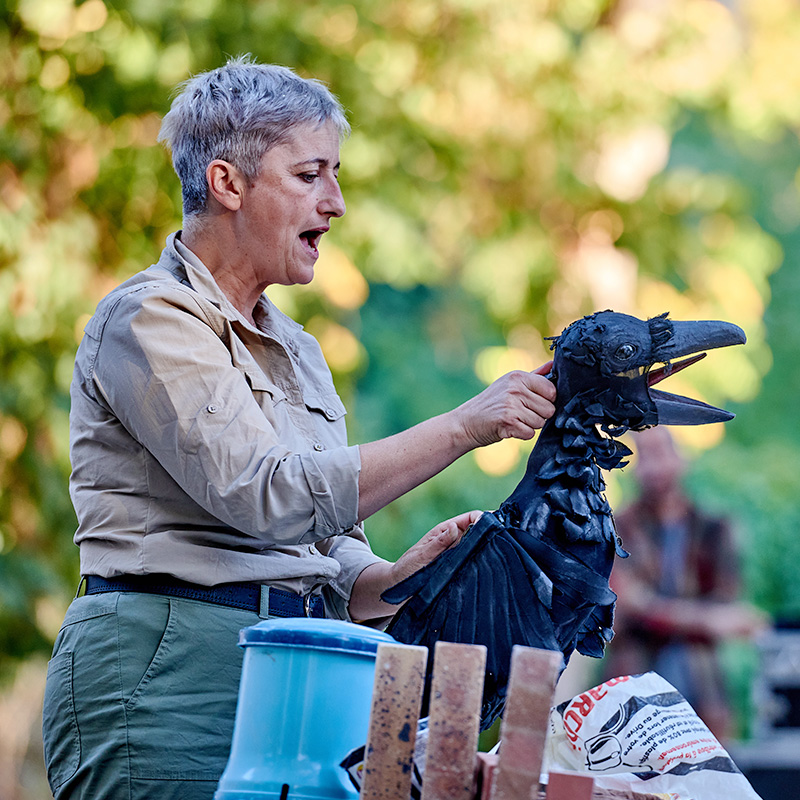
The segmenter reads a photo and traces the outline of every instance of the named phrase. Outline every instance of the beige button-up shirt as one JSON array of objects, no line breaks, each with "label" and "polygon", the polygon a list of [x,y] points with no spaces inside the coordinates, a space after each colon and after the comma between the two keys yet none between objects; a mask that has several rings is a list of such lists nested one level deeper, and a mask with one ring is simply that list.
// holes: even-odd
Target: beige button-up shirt
[{"label": "beige button-up shirt", "polygon": [[74,539],[80,547],[81,574],[114,575],[164,573],[202,585],[242,581],[262,582],[302,594],[322,587],[329,615],[347,619],[347,604],[354,581],[365,567],[382,559],[372,553],[357,518],[360,461],[358,447],[347,446],[343,406],[316,340],[262,296],[255,311],[256,328],[249,324],[229,302],[201,261],[172,234],[157,264],[129,279],[102,300],[87,327],[77,355],[71,393],[71,495],[80,524]]}]

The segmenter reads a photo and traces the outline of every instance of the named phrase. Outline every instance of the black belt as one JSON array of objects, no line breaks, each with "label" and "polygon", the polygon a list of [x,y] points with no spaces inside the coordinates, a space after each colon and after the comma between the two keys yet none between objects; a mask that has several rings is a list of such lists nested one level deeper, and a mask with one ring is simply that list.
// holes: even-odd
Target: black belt
[{"label": "black belt", "polygon": [[[165,595],[202,601],[280,617],[324,617],[324,603],[319,595],[302,596],[294,593],[255,583],[231,583],[210,587],[184,582],[167,575],[127,575],[110,578],[88,575],[84,577],[86,595],[122,591]],[[266,601],[262,604],[262,591]]]}]

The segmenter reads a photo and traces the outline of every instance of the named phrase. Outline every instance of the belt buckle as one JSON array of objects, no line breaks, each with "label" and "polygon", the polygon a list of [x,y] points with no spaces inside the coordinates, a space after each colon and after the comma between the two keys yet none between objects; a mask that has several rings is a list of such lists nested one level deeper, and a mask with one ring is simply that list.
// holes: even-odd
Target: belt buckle
[{"label": "belt buckle", "polygon": [[309,593],[303,596],[303,609],[305,617],[311,617],[311,594]]}]

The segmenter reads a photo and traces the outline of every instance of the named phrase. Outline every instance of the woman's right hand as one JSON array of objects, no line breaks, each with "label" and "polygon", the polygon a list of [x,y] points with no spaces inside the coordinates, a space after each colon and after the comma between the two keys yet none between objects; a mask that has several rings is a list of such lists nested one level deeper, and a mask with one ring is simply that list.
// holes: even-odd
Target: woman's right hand
[{"label": "woman's right hand", "polygon": [[451,412],[458,417],[460,424],[472,447],[484,446],[508,438],[529,440],[555,412],[556,389],[554,384],[546,377],[552,366],[552,362],[548,362],[532,372],[516,371],[503,375],[482,392]]}]

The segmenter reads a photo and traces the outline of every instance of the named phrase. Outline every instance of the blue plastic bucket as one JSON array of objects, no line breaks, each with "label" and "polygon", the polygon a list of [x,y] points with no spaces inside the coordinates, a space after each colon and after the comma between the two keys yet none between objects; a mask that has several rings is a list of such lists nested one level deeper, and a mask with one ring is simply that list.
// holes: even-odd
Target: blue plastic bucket
[{"label": "blue plastic bucket", "polygon": [[366,743],[378,643],[395,641],[388,634],[356,624],[327,619],[293,618],[266,620],[240,632],[239,643],[245,650],[230,757],[215,794],[215,800],[329,800],[335,798],[357,799],[358,795],[339,763],[349,751]]}]

